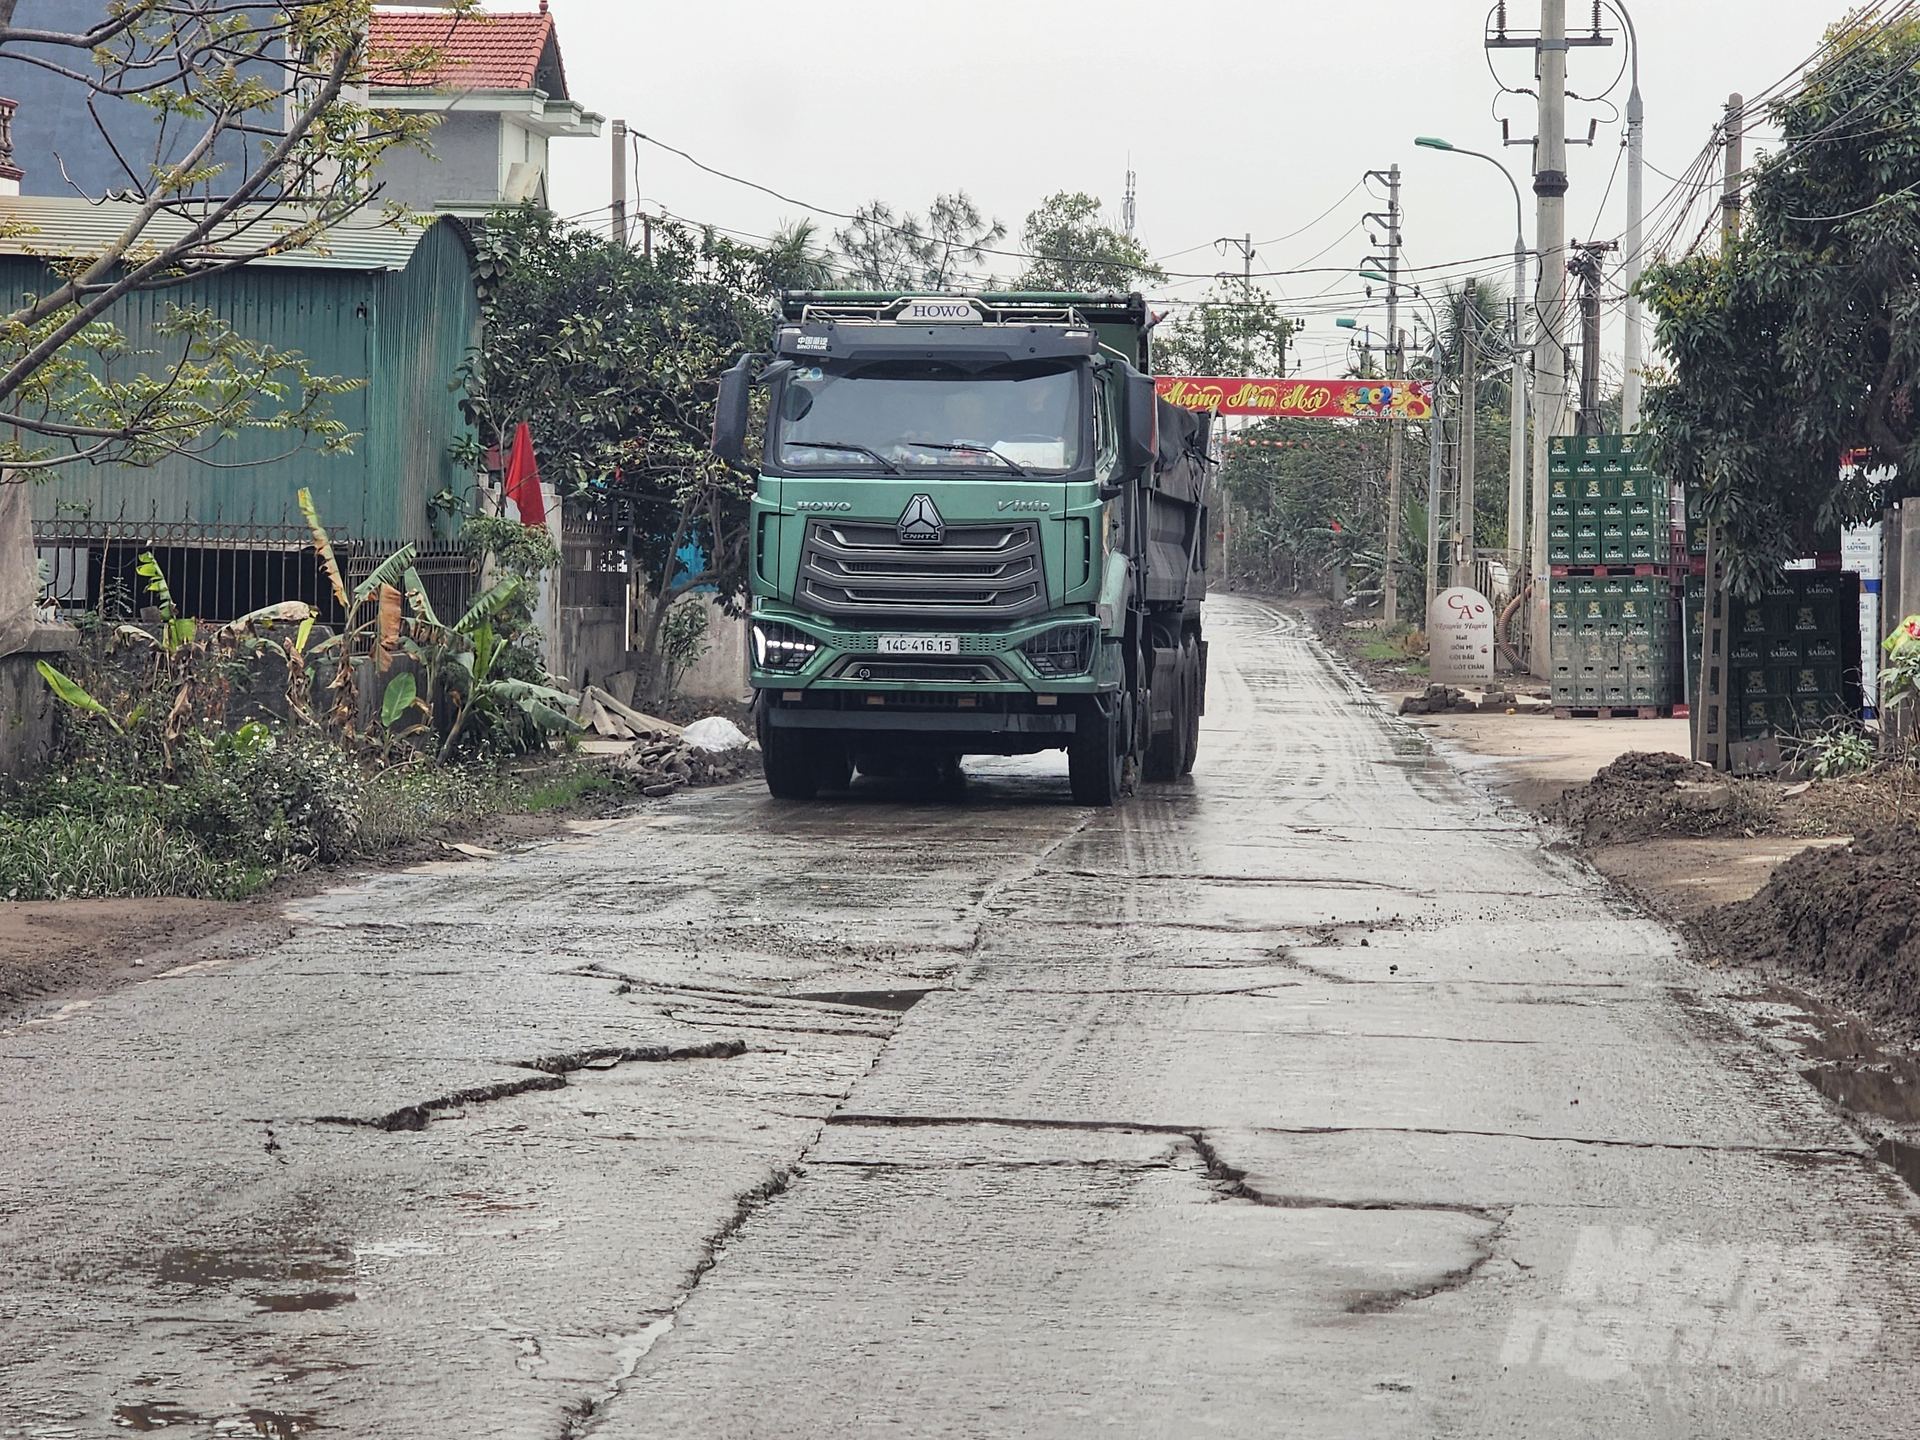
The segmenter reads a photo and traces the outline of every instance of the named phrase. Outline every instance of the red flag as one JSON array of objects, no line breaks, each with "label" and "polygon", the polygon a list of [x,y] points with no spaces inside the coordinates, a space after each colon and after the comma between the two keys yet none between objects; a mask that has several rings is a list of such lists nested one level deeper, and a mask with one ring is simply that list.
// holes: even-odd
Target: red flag
[{"label": "red flag", "polygon": [[505,494],[514,502],[524,525],[545,525],[545,514],[537,466],[528,425],[524,421],[517,424],[504,481]]}]

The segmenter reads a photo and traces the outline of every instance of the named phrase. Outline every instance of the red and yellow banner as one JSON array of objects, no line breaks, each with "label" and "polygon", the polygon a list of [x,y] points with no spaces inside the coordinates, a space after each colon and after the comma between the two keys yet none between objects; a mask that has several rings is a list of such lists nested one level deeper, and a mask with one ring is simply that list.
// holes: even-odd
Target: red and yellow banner
[{"label": "red and yellow banner", "polygon": [[1160,397],[1184,408],[1213,411],[1224,415],[1250,415],[1271,418],[1352,418],[1424,420],[1433,414],[1430,382],[1401,380],[1294,379],[1156,376],[1156,388]]}]

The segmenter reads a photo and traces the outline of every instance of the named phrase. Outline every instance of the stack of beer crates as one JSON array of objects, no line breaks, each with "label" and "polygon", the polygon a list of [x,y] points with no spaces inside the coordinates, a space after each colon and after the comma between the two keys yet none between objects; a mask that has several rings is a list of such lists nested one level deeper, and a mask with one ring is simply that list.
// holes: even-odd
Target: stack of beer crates
[{"label": "stack of beer crates", "polygon": [[[1861,713],[1861,636],[1859,618],[1859,576],[1839,569],[1838,551],[1816,555],[1811,568],[1788,569],[1775,578],[1756,601],[1728,596],[1727,667],[1729,740],[1754,741],[1769,735],[1797,736],[1817,732],[1843,718],[1857,719]],[[1697,703],[1699,658],[1704,624],[1704,563],[1687,579],[1685,593],[1686,629],[1692,651],[1688,668],[1689,699]]]},{"label": "stack of beer crates", "polygon": [[1679,690],[1679,581],[1685,572],[1684,537],[1676,544],[1668,485],[1641,461],[1635,435],[1556,436],[1549,441],[1548,522],[1553,706],[1559,715],[1670,715]]}]

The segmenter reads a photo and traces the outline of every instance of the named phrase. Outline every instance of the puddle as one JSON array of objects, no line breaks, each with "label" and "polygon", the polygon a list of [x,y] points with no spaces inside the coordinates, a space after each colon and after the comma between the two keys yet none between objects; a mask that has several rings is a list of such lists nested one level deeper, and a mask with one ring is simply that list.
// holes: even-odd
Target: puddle
[{"label": "puddle", "polygon": [[[1780,1039],[1794,1046],[1808,1063],[1798,1073],[1821,1094],[1851,1114],[1897,1126],[1920,1126],[1920,1061],[1909,1055],[1885,1048],[1873,1031],[1855,1018],[1789,986],[1774,982],[1755,992],[1728,997],[1743,1003],[1781,1007],[1788,1014],[1754,1017],[1749,1023],[1776,1031]],[[1879,1144],[1877,1156],[1897,1171],[1916,1192],[1920,1192],[1920,1142],[1889,1137]]]},{"label": "puddle", "polygon": [[255,1297],[255,1303],[261,1312],[286,1313],[315,1310],[325,1310],[357,1300],[354,1293],[326,1291],[314,1291],[284,1295],[266,1295]]},{"label": "puddle", "polygon": [[822,1003],[894,1012],[903,1012],[911,1008],[930,992],[930,988],[858,991],[858,990],[816,992],[793,995],[789,998]]},{"label": "puddle", "polygon": [[353,1272],[351,1253],[343,1249],[237,1252],[195,1247],[176,1247],[160,1252],[156,1266],[158,1282],[206,1288],[241,1280],[312,1282],[350,1278]]},{"label": "puddle", "polygon": [[1920,1086],[1892,1071],[1846,1067],[1813,1067],[1801,1071],[1802,1076],[1825,1096],[1849,1111],[1881,1118],[1902,1125],[1920,1125]]},{"label": "puddle", "polygon": [[1882,1140],[1876,1149],[1876,1157],[1896,1171],[1913,1190],[1920,1193],[1920,1146],[1890,1137]]}]

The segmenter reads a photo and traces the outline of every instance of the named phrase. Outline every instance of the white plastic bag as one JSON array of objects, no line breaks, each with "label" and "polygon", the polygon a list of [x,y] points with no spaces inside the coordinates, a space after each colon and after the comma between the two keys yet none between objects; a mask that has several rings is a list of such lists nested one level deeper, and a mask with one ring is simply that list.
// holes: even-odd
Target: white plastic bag
[{"label": "white plastic bag", "polygon": [[725,717],[711,716],[697,721],[685,727],[682,737],[687,745],[713,753],[722,753],[748,745],[750,738]]}]

